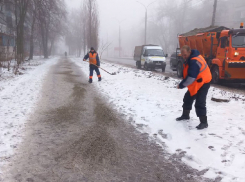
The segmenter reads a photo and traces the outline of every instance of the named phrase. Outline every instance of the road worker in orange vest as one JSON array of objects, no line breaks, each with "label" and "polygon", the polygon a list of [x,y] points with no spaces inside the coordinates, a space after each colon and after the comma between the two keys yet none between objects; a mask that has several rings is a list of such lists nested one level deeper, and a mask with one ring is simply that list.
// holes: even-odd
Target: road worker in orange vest
[{"label": "road worker in orange vest", "polygon": [[90,68],[89,83],[92,83],[93,81],[93,75],[94,69],[97,74],[98,80],[99,81],[101,81],[102,80],[101,75],[99,70],[100,64],[100,62],[98,54],[92,46],[90,52],[86,55],[85,56],[83,60],[86,61],[88,58],[89,60],[90,65],[89,66]]},{"label": "road worker in orange vest", "polygon": [[178,89],[182,89],[186,87],[188,88],[188,90],[185,95],[183,101],[184,102],[183,107],[183,111],[182,116],[176,119],[178,121],[185,120],[189,120],[190,118],[190,111],[192,107],[194,100],[196,100],[195,105],[196,113],[200,120],[200,123],[196,128],[200,130],[204,129],[208,127],[207,114],[206,104],[206,100],[212,77],[210,70],[205,60],[200,54],[198,50],[193,50],[188,46],[186,45],[181,48],[181,54],[184,60],[183,79],[177,87]]}]

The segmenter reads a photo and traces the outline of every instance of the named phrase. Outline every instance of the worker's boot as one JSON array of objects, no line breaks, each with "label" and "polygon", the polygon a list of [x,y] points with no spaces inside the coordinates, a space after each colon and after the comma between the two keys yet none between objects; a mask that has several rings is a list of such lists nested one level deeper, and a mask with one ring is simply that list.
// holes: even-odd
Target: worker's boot
[{"label": "worker's boot", "polygon": [[190,118],[189,114],[190,116],[190,110],[183,110],[182,116],[176,119],[176,121],[189,120]]},{"label": "worker's boot", "polygon": [[102,79],[100,76],[98,79],[99,82],[103,80]]},{"label": "worker's boot", "polygon": [[203,129],[208,128],[207,116],[201,116],[200,118],[199,116],[200,122],[200,124],[196,127],[198,130],[202,130]]},{"label": "worker's boot", "polygon": [[90,80],[87,82],[92,83],[92,79],[88,79]]}]

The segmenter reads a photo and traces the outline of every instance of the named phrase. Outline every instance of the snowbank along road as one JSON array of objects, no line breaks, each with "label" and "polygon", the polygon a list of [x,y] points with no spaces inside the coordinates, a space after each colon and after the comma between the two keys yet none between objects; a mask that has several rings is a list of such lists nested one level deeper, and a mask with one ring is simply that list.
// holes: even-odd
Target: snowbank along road
[{"label": "snowbank along road", "polygon": [[[243,83],[222,83],[218,85],[212,85],[214,86],[217,88],[218,88],[233,92],[233,91],[238,93],[245,94],[245,84]],[[133,68],[135,69],[136,67],[135,62],[133,58],[116,58],[107,57],[103,58],[103,61],[111,63],[116,63],[114,64],[122,65],[125,67]],[[178,79],[179,79],[177,76],[177,71],[173,71],[170,67],[170,60],[168,57],[166,61],[167,64],[165,72],[163,74],[162,71],[159,69],[152,72],[155,73],[156,73],[171,77]]]},{"label": "snowbank along road", "polygon": [[[118,112],[123,113],[127,119],[137,127],[141,132],[150,134],[155,139],[165,143],[168,151],[174,155],[181,156],[181,160],[187,164],[201,171],[205,171],[204,176],[213,179],[222,178],[222,181],[245,181],[244,170],[245,172],[245,146],[244,142],[245,138],[244,112],[245,108],[245,96],[212,87],[210,89],[207,101],[208,112],[209,128],[202,131],[197,131],[195,127],[200,123],[194,111],[192,111],[190,120],[186,122],[176,122],[175,118],[181,115],[182,111],[182,101],[186,90],[176,90],[179,80],[174,79],[150,72],[130,68],[115,64],[105,63],[100,66],[112,72],[118,72],[114,77],[102,72],[103,83],[99,83],[95,82],[94,84],[107,99],[110,103],[110,105],[114,105]],[[83,71],[88,75],[87,63],[83,63],[80,59],[73,59],[76,64],[80,65]],[[211,101],[211,97],[227,99],[231,101],[228,103],[219,103]]]},{"label": "snowbank along road", "polygon": [[[8,182],[19,181],[51,181],[64,182],[71,181],[75,182],[80,181],[102,182],[107,181],[127,181],[131,182],[138,181],[169,181],[173,182],[186,181],[215,181],[207,179],[202,176],[205,172],[193,169],[182,162],[181,158],[185,153],[170,155],[163,149],[165,145],[161,141],[157,144],[155,139],[149,137],[149,134],[137,131],[133,125],[124,120],[124,115],[111,108],[108,102],[105,100],[103,90],[99,90],[94,84],[90,85],[87,82],[88,75],[83,74],[80,67],[66,59],[62,59],[50,69],[43,85],[41,97],[37,106],[29,118],[25,128],[24,138],[22,143],[18,148],[14,157],[9,160],[9,165],[5,165],[1,177],[1,181]],[[84,63],[82,69],[88,71],[88,65]],[[105,78],[105,82],[100,85],[108,85],[109,80]],[[219,182],[219,177],[215,180]]]}]

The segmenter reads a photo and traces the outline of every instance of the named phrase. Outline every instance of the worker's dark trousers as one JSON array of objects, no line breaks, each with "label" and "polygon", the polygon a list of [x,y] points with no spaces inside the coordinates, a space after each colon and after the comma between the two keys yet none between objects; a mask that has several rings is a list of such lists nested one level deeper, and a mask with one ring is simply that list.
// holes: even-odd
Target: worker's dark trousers
[{"label": "worker's dark trousers", "polygon": [[99,68],[93,65],[90,65],[90,77],[88,78],[92,79],[93,77],[93,72],[95,71],[99,79],[101,77],[100,73]]},{"label": "worker's dark trousers", "polygon": [[191,110],[194,100],[196,100],[195,105],[196,113],[198,117],[205,116],[207,115],[206,102],[206,100],[209,88],[210,88],[210,83],[206,83],[208,84],[204,84],[201,88],[197,93],[196,95],[192,96],[191,96],[189,91],[187,91],[184,97],[183,102],[184,102],[183,107],[184,110]]}]

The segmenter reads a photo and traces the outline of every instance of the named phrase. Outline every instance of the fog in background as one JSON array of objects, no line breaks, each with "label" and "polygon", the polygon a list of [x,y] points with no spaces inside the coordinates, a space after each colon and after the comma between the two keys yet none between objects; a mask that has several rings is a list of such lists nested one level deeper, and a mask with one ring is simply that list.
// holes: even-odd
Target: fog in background
[{"label": "fog in background", "polygon": [[[0,2],[0,32],[6,35],[8,39],[7,44],[11,47],[11,51],[7,51],[7,54],[1,62],[7,62],[8,58],[17,60],[17,65],[16,69],[18,72],[18,66],[27,58],[32,61],[34,55],[39,55],[47,59],[52,55],[65,55],[65,52],[72,56],[83,57],[93,46],[98,52],[100,57],[132,57],[135,46],[139,45],[148,44],[161,45],[166,54],[170,54],[174,52],[178,46],[178,35],[185,33],[196,28],[202,28],[211,26],[224,26],[228,28],[239,28],[240,23],[245,21],[245,0],[51,0],[23,0],[19,1],[9,0],[5,0]],[[145,7],[147,7],[147,34],[145,42],[145,18],[146,11]]]},{"label": "fog in background", "polygon": [[[165,52],[170,54],[176,49],[178,42],[177,35],[191,30],[195,28],[200,28],[210,26],[212,21],[214,2],[214,0],[145,0],[137,0],[141,3],[147,5],[154,2],[148,9],[147,34],[147,44],[155,44],[160,45],[164,48]],[[135,0],[97,0],[99,25],[98,30],[98,51],[105,49],[103,56],[118,57],[120,52],[113,49],[119,46],[119,23],[121,28],[121,46],[122,48],[121,57],[128,57],[133,56],[134,46],[144,44],[145,18],[145,8]],[[239,27],[241,21],[245,22],[245,0],[218,0],[216,14],[215,25],[220,26],[226,26],[230,28],[235,28]],[[86,0],[65,0],[69,14],[82,7]],[[68,23],[73,18],[68,16]],[[85,51],[89,50],[87,46]],[[72,29],[72,26],[67,26]],[[109,45],[107,52],[107,45]],[[85,49],[83,49],[82,56]],[[89,18],[85,16],[86,19]]]},{"label": "fog in background", "polygon": [[[133,0],[100,0],[96,2],[98,2],[100,22],[99,35],[99,39],[100,43],[104,42],[105,43],[107,42],[112,43],[109,49],[109,56],[118,56],[118,51],[114,52],[114,47],[119,47],[119,23],[121,26],[121,47],[123,47],[123,54],[128,54],[126,55],[132,56],[133,50],[135,45],[144,44],[144,38],[145,16],[145,8],[140,4]],[[81,6],[84,1],[82,0],[71,0],[73,1],[66,0],[67,5],[70,11],[73,11]],[[158,6],[157,2],[153,4],[148,8],[148,17],[149,21],[154,21],[153,16],[157,12],[155,10]],[[141,2],[146,5],[154,1],[150,0],[141,0]],[[107,57],[107,51],[106,54]]]}]

